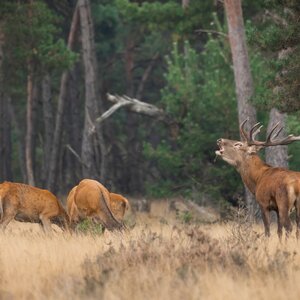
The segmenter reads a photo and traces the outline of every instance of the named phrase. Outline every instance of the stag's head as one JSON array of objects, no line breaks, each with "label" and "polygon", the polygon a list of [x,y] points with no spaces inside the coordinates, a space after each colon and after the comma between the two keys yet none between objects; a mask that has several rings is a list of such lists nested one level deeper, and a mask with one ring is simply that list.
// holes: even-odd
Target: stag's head
[{"label": "stag's head", "polygon": [[263,126],[259,123],[255,124],[247,134],[245,129],[246,119],[241,123],[240,128],[241,141],[235,140],[224,139],[222,138],[217,141],[219,148],[215,153],[232,166],[237,167],[240,165],[252,155],[256,153],[263,148],[271,146],[286,145],[298,140],[300,140],[300,136],[290,135],[284,138],[279,139],[277,138],[281,131],[282,131],[283,127],[278,128],[279,126],[279,122],[272,128],[265,141],[259,141],[255,139],[258,134]]}]

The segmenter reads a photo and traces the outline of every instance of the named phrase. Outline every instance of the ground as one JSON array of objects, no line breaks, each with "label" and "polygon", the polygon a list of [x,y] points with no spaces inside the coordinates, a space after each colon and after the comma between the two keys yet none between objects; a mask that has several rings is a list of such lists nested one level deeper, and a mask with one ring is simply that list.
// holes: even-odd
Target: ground
[{"label": "ground", "polygon": [[276,227],[272,228],[272,235],[270,239],[263,238],[263,228],[261,224],[250,226],[241,219],[228,222],[219,222],[212,224],[183,224],[181,219],[176,219],[174,214],[162,216],[156,216],[151,213],[137,214],[135,227],[124,234],[107,232],[103,235],[77,234],[62,233],[56,226],[53,235],[45,235],[37,224],[31,224],[12,222],[5,233],[0,233],[0,299],[158,299],[273,299],[300,299],[300,266],[299,245],[293,235],[288,241],[279,242],[276,233]]}]

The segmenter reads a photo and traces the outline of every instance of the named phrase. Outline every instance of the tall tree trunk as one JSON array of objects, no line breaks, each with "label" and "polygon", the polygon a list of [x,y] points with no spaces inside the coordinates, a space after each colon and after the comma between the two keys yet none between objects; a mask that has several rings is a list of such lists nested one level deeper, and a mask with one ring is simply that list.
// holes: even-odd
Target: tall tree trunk
[{"label": "tall tree trunk", "polygon": [[[246,42],[243,17],[242,13],[241,0],[225,0],[224,2],[227,19],[230,45],[232,56],[235,81],[235,86],[238,104],[238,118],[240,123],[247,118],[249,119],[247,130],[256,123],[256,110],[250,102],[254,90],[253,86],[253,82],[250,69],[247,47]],[[254,216],[257,209],[257,205],[254,198],[246,187],[246,201],[250,216]]]},{"label": "tall tree trunk", "polygon": [[33,169],[33,104],[34,99],[33,94],[33,76],[32,63],[28,61],[27,89],[27,102],[26,121],[27,127],[26,127],[25,150],[26,167],[27,177],[27,183],[34,186],[35,185]]},{"label": "tall tree trunk", "polygon": [[[277,167],[281,167],[288,168],[288,159],[287,161],[288,153],[288,146],[286,145],[280,145],[282,146],[267,147],[265,151],[266,153],[266,162],[272,166]],[[269,115],[269,121],[267,131],[269,133],[275,124],[279,122],[280,126],[284,127],[287,116],[286,113],[282,113],[275,108],[272,108]],[[286,135],[285,128],[281,131],[281,132],[278,137],[283,137]]]},{"label": "tall tree trunk", "polygon": [[[77,154],[80,153],[81,145],[81,136],[82,122],[81,123],[82,118],[80,113],[83,107],[81,107],[79,85],[81,78],[79,78],[80,68],[79,63],[76,63],[74,67],[70,72],[69,88],[67,100],[68,109],[66,112],[64,126],[67,136],[66,135],[67,142]],[[75,185],[82,176],[81,172],[82,167],[78,160],[71,151],[67,150],[64,156],[66,168],[65,180],[67,188],[68,189]]]},{"label": "tall tree trunk", "polygon": [[5,39],[4,35],[2,31],[2,24],[0,24],[0,181],[7,180],[12,180],[11,161],[11,152],[12,148],[11,143],[11,121],[9,117],[9,108],[6,97],[4,89],[3,79],[3,71],[2,67],[3,59],[3,47]]},{"label": "tall tree trunk", "polygon": [[[57,108],[55,126],[52,145],[50,160],[49,165],[49,174],[47,182],[47,188],[52,191],[56,191],[56,183],[57,169],[59,157],[61,146],[62,126],[63,122],[64,108],[65,99],[67,91],[67,87],[69,76],[69,69],[63,72],[61,80],[60,87],[60,91],[58,99],[58,104]],[[78,6],[77,5],[73,14],[70,31],[68,39],[68,48],[71,49],[73,48],[74,44],[79,21]]]},{"label": "tall tree trunk", "polygon": [[4,93],[1,93],[0,96],[0,150],[0,181],[7,180],[12,180],[11,157],[12,150],[11,135],[11,121],[9,117],[9,109],[7,99]]},{"label": "tall tree trunk", "polygon": [[[81,152],[81,156],[83,163],[83,177],[96,178],[100,176],[100,180],[104,183],[106,175],[106,166],[105,162],[106,150],[103,133],[103,128],[95,123],[95,119],[99,114],[98,104],[99,94],[97,88],[97,68],[95,47],[93,23],[91,15],[90,1],[86,0],[79,0],[78,4],[80,16],[81,32],[83,56],[83,60],[85,77],[85,113],[83,135]],[[92,129],[94,125],[96,126],[96,134],[100,148],[101,155],[100,164],[100,171],[99,173],[96,167],[97,157],[96,158],[97,153],[95,146],[97,147],[97,143],[95,143],[95,137],[92,133]]]},{"label": "tall tree trunk", "polygon": [[[139,185],[139,181],[143,179],[137,176],[138,167],[137,164],[140,159],[140,155],[137,150],[138,146],[137,135],[137,118],[139,117],[133,114],[129,114],[126,123],[126,134],[127,138],[126,143],[126,157],[123,169],[126,170],[125,177],[125,193],[134,192]],[[134,97],[133,71],[134,67],[134,43],[132,37],[129,35],[126,41],[126,46],[124,56],[125,63],[126,85],[126,94],[130,97]]]},{"label": "tall tree trunk", "polygon": [[183,9],[185,9],[189,6],[190,0],[182,0],[182,5]]},{"label": "tall tree trunk", "polygon": [[[273,166],[283,167],[288,168],[288,148],[285,144],[280,146],[266,148],[266,162]],[[279,122],[283,129],[279,136],[279,137],[283,137],[285,133],[285,126],[287,115],[286,113],[281,113],[277,108],[272,108],[269,115],[268,133],[274,125]],[[278,59],[280,60],[287,59],[292,51],[289,49],[282,49],[278,54]],[[281,88],[280,86],[276,86],[273,91],[274,94],[277,94]],[[282,24],[283,26],[286,24]]]},{"label": "tall tree trunk", "polygon": [[51,86],[51,82],[49,74],[46,74],[42,80],[42,97],[43,113],[44,131],[43,154],[43,169],[42,176],[43,186],[47,185],[46,184],[47,177],[49,173],[49,166],[51,154],[51,149],[53,138],[54,120],[53,111],[52,101]]},{"label": "tall tree trunk", "polygon": [[12,121],[13,127],[14,125],[14,130],[16,134],[17,143],[18,147],[18,158],[22,176],[23,180],[23,182],[27,182],[27,176],[25,158],[25,141],[24,137],[22,133],[21,126],[19,120],[18,120],[15,112],[14,107],[10,98],[8,98],[7,103],[8,103],[9,111],[9,116]]}]

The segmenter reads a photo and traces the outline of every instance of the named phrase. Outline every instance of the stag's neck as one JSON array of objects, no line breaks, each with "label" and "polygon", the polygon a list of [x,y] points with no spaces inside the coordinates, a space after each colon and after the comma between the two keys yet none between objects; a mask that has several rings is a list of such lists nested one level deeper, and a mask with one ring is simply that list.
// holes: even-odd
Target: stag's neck
[{"label": "stag's neck", "polygon": [[256,188],[256,187],[264,172],[265,172],[271,167],[265,163],[258,155],[254,154],[251,154],[238,168],[238,170],[241,176],[244,183],[253,194],[255,194]]}]

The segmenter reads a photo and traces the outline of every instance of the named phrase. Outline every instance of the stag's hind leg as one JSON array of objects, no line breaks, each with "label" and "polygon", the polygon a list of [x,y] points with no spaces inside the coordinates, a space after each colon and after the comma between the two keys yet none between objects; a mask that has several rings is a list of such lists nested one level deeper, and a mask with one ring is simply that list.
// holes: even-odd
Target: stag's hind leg
[{"label": "stag's hind leg", "polygon": [[[283,193],[277,198],[278,214],[279,215],[278,222],[280,222],[282,224],[285,229],[286,233],[286,238],[288,238],[292,230],[292,227],[291,222],[289,218],[289,214],[288,199],[287,195],[284,193]],[[281,238],[281,236],[278,237]]]},{"label": "stag's hind leg", "polygon": [[297,198],[295,202],[296,216],[296,224],[297,228],[296,229],[296,236],[298,240],[300,237],[300,198]]},{"label": "stag's hind leg", "polygon": [[277,218],[277,222],[278,226],[277,232],[280,242],[282,239],[282,231],[283,225],[280,218],[278,208],[276,211]]}]

